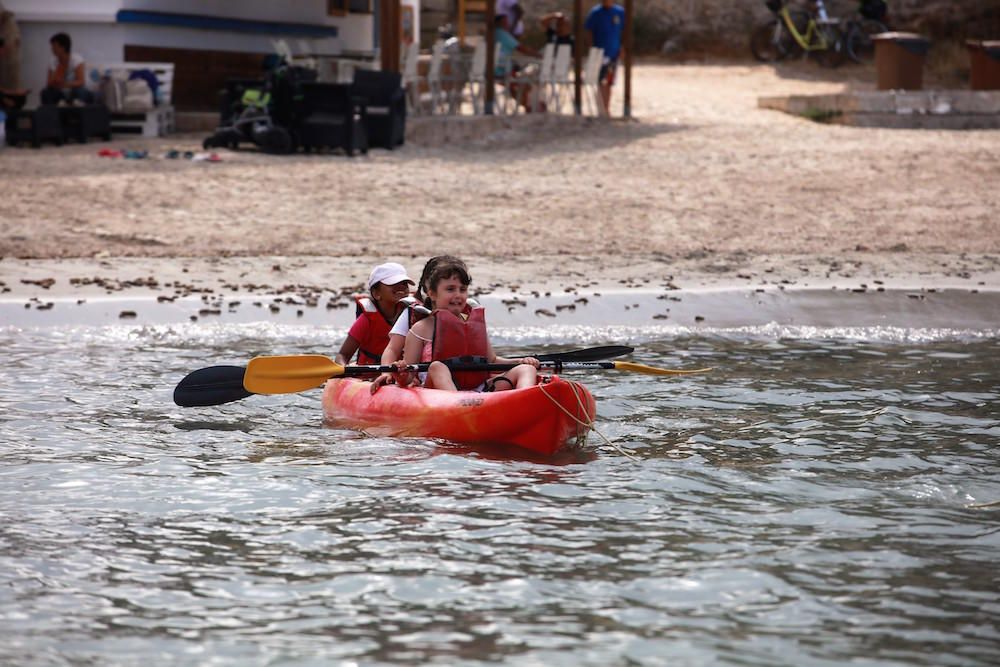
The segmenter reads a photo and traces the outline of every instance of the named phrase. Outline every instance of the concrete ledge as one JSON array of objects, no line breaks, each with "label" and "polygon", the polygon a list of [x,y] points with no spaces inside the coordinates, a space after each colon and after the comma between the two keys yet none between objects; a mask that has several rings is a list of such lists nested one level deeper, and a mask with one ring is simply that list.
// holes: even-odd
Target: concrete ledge
[{"label": "concrete ledge", "polygon": [[947,129],[1000,129],[1000,91],[942,90],[922,91],[868,91],[838,94],[814,95],[772,96],[758,98],[758,107],[803,116],[817,121],[865,127]]}]

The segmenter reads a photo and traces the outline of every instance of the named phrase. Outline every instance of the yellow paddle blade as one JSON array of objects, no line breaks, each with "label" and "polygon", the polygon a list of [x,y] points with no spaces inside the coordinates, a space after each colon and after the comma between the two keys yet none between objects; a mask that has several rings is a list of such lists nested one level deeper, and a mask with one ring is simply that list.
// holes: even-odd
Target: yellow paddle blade
[{"label": "yellow paddle blade", "polygon": [[653,375],[680,375],[706,372],[712,370],[712,367],[699,369],[681,370],[659,368],[631,362],[621,361],[613,361],[614,369]]},{"label": "yellow paddle blade", "polygon": [[246,390],[258,394],[270,394],[295,393],[320,386],[329,378],[343,375],[345,368],[322,355],[291,355],[287,356],[259,356],[250,361],[244,375],[243,383]]}]

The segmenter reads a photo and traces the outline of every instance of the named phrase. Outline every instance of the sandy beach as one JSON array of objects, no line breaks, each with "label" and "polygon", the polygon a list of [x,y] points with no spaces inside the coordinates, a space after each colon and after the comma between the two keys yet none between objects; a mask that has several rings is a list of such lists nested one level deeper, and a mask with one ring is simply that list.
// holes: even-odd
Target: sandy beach
[{"label": "sandy beach", "polygon": [[727,63],[671,65],[647,63],[635,68],[633,121],[557,117],[515,118],[490,135],[444,145],[410,144],[397,151],[372,150],[367,156],[267,156],[250,150],[221,152],[221,163],[165,158],[169,149],[200,151],[201,135],[177,135],[160,139],[116,138],[109,146],[149,151],[144,161],[98,157],[104,143],[0,151],[4,206],[0,218],[0,289],[7,300],[137,290],[151,294],[191,294],[190,287],[224,284],[245,288],[306,285],[343,293],[359,286],[371,265],[386,258],[401,260],[416,274],[427,257],[447,251],[467,258],[480,289],[562,289],[563,284],[691,287],[777,285],[855,285],[876,279],[904,287],[964,287],[989,291],[1000,286],[1000,194],[994,185],[1000,169],[1000,132],[986,131],[879,130],[820,124],[755,106],[760,95],[822,93],[871,88],[872,69],[822,70],[807,62],[775,67]]}]

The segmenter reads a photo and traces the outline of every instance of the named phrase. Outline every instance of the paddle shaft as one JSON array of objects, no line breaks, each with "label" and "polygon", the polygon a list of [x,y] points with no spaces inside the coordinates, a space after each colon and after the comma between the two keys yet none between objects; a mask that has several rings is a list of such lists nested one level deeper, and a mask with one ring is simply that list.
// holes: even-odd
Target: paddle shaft
[{"label": "paddle shaft", "polygon": [[[174,402],[183,407],[200,407],[223,404],[240,400],[254,394],[244,388],[244,379],[246,368],[241,366],[214,366],[193,371],[180,381],[174,390]],[[634,351],[633,347],[620,345],[608,345],[574,350],[533,355],[543,362],[591,361],[626,355]]]},{"label": "paddle shaft", "polygon": [[[385,373],[408,372],[427,372],[431,363],[409,364],[401,369],[392,365],[368,365],[348,366],[344,367],[342,375],[335,375],[330,377],[355,377]],[[511,370],[521,364],[518,363],[450,362],[442,362],[454,371],[486,371],[491,372]],[[615,369],[615,362],[577,362],[541,361],[540,367],[558,372],[562,370],[607,369]],[[289,371],[288,377],[294,377],[294,371]],[[301,376],[307,376],[308,372],[303,372]]]},{"label": "paddle shaft", "polygon": [[[521,365],[517,362],[501,363],[491,363],[483,357],[462,357],[442,362],[421,363],[401,366],[383,365],[343,366],[322,355],[288,355],[284,356],[256,357],[249,362],[244,379],[244,386],[247,391],[262,394],[293,393],[321,386],[328,378],[370,376],[382,373],[427,371],[433,363],[443,363],[453,371],[480,371],[492,372],[509,370]],[[653,375],[672,375],[702,372],[709,369],[686,370],[664,369],[631,362],[613,361],[595,361],[591,362],[543,362],[540,366],[558,372],[565,370],[584,370],[609,369]]]}]

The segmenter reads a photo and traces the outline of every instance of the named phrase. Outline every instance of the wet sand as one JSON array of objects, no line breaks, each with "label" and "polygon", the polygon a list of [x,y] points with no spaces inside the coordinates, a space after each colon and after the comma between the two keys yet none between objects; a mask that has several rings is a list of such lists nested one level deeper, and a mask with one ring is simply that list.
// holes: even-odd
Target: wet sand
[{"label": "wet sand", "polygon": [[[207,310],[228,311],[228,300],[264,295],[290,309],[344,309],[374,263],[395,258],[417,275],[426,257],[446,251],[467,258],[479,291],[531,300],[552,293],[664,292],[729,288],[742,294],[809,288],[922,290],[956,288],[955,294],[1000,290],[1000,193],[991,184],[1000,169],[1000,133],[868,129],[823,125],[755,107],[758,95],[823,93],[871,87],[871,69],[820,70],[806,62],[779,68],[743,65],[641,65],[635,74],[635,121],[513,121],[507,129],[478,139],[435,147],[411,145],[394,152],[374,150],[367,157],[317,156],[272,157],[251,151],[221,152],[220,164],[164,157],[170,148],[198,151],[201,136],[116,140],[110,146],[150,151],[147,160],[115,160],[96,156],[108,144],[0,150],[5,206],[0,218],[0,299],[31,309],[112,295],[154,300],[197,298]],[[1000,321],[987,307],[985,320]]]},{"label": "wet sand", "polygon": [[[639,329],[660,327],[717,328],[768,324],[828,327],[928,327],[1000,332],[1000,274],[989,259],[926,254],[920,258],[928,270],[912,273],[909,262],[868,261],[860,252],[844,258],[765,256],[724,268],[695,258],[672,263],[668,270],[658,256],[636,256],[594,276],[589,256],[563,257],[557,265],[546,264],[547,257],[522,257],[526,263],[542,266],[526,279],[520,265],[482,258],[474,269],[474,293],[489,309],[491,326],[539,328],[626,326]],[[255,258],[119,258],[104,260],[3,260],[0,275],[17,275],[20,279],[0,286],[0,322],[20,326],[63,324],[246,322],[298,323],[348,328],[354,317],[352,295],[363,292],[367,269],[377,258],[316,258],[261,257]],[[475,281],[477,275],[489,276],[491,282]]]}]

